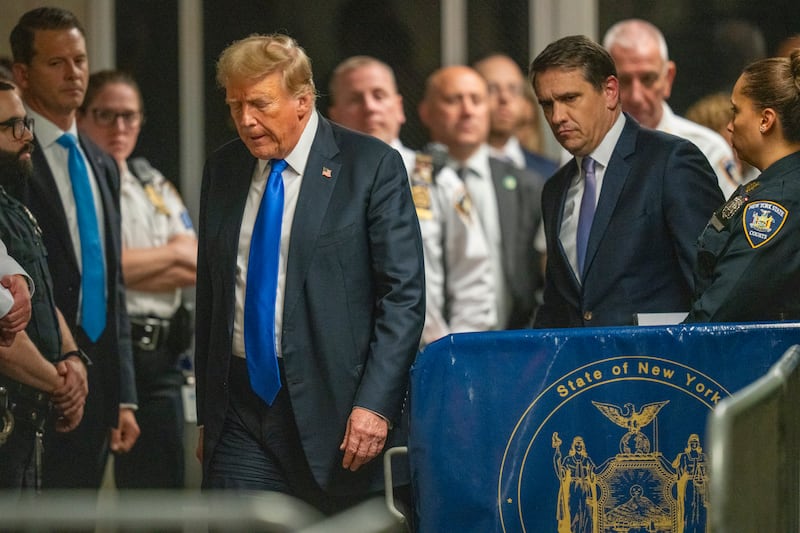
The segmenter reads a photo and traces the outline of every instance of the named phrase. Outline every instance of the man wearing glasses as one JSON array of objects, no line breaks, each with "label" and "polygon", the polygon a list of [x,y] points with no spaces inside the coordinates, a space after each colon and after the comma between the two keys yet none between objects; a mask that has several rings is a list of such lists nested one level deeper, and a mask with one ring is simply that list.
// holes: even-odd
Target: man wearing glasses
[{"label": "man wearing glasses", "polygon": [[53,295],[79,345],[95,363],[88,370],[89,385],[92,390],[81,425],[69,434],[46,433],[43,487],[99,489],[109,448],[116,453],[128,452],[138,438],[139,430],[134,414],[136,396],[130,338],[130,326],[125,304],[125,288],[122,282],[120,255],[119,176],[115,162],[87,138],[77,135],[75,115],[84,98],[89,68],[83,26],[70,11],[54,7],[42,7],[24,13],[10,34],[15,82],[20,89],[27,113],[35,118],[37,129],[33,143],[33,174],[27,185],[23,201],[39,221],[53,282]]},{"label": "man wearing glasses", "polygon": [[71,431],[80,423],[87,394],[86,363],[54,301],[46,254],[38,225],[28,210],[8,193],[16,192],[32,172],[31,156],[33,135],[33,120],[26,117],[23,105],[12,84],[0,81],[0,237],[10,253],[21,260],[20,268],[28,273],[33,288],[26,326],[18,330],[9,343],[0,346],[0,414],[2,421],[0,428],[0,488],[14,490],[39,489],[41,479],[41,455],[43,431],[50,415],[51,406],[56,407],[55,430],[62,432]]},{"label": "man wearing glasses", "polygon": [[77,114],[79,130],[112,156],[119,166],[121,175],[120,204],[122,223],[122,268],[126,286],[127,309],[130,319],[138,401],[137,420],[142,433],[130,453],[114,458],[115,480],[118,488],[143,489],[176,489],[184,486],[184,448],[183,444],[184,414],[181,391],[184,379],[179,360],[191,343],[190,313],[182,304],[182,288],[194,285],[196,280],[197,240],[189,214],[178,192],[166,178],[141,157],[130,158],[136,146],[143,122],[142,97],[137,83],[128,73],[104,69],[91,75],[83,104]]}]

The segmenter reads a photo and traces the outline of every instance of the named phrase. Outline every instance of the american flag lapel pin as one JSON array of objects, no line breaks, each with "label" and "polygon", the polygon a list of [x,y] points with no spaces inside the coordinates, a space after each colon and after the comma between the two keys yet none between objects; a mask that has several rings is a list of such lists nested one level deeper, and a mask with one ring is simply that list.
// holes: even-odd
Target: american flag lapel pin
[{"label": "american flag lapel pin", "polygon": [[322,169],[322,176],[329,179],[332,178],[332,171],[330,168],[324,167]]}]

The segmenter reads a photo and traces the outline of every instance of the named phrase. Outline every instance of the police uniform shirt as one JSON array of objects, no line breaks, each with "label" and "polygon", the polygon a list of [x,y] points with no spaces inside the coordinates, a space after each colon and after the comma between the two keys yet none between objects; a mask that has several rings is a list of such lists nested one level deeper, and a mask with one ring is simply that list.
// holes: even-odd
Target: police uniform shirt
[{"label": "police uniform shirt", "polygon": [[[160,247],[166,245],[172,237],[181,234],[196,235],[186,208],[177,190],[162,174],[151,167],[147,180],[147,185],[152,187],[152,191],[148,193],[144,183],[133,174],[130,169],[122,173],[120,194],[122,247],[128,249]],[[129,316],[152,316],[167,319],[173,316],[180,304],[181,294],[180,289],[159,293],[141,291],[128,289],[126,295]]]},{"label": "police uniform shirt", "polygon": [[410,177],[414,170],[416,159],[416,152],[413,150],[403,145],[399,139],[396,139],[390,143],[390,146],[399,152],[403,160],[408,176]]},{"label": "police uniform shirt", "polygon": [[426,315],[421,344],[426,345],[448,334],[496,329],[497,316],[494,304],[496,300],[489,246],[473,203],[464,183],[451,168],[444,167],[424,192],[419,182],[426,181],[412,174],[412,190],[421,230],[425,263],[426,293]]},{"label": "police uniform shirt", "polygon": [[708,128],[676,115],[666,102],[662,102],[663,112],[661,120],[656,129],[668,133],[687,139],[697,146],[706,157],[718,178],[718,184],[726,200],[735,191],[738,185],[742,182],[740,174],[733,155],[732,149],[721,135]]},{"label": "police uniform shirt", "polygon": [[488,145],[483,144],[469,159],[463,162],[449,161],[447,166],[457,173],[462,168],[466,170],[464,180],[473,204],[477,212],[486,238],[489,244],[495,288],[497,320],[497,324],[506,324],[510,313],[511,297],[506,280],[502,262],[503,258],[502,238],[497,201],[489,161],[489,152]]},{"label": "police uniform shirt", "polygon": [[695,299],[686,322],[737,322],[800,318],[800,300],[797,295],[800,290],[800,240],[797,236],[800,229],[800,151],[780,159],[765,170],[757,180],[741,186],[735,193],[713,216],[698,240],[698,259],[695,271]]},{"label": "police uniform shirt", "polygon": [[47,263],[47,255],[41,235],[41,231],[35,218],[25,206],[7,194],[4,188],[0,185],[0,238],[6,244],[9,252],[34,281],[37,288],[31,295],[32,314],[26,332],[45,358],[51,361],[58,359],[61,353],[61,337],[56,312],[56,306],[52,290],[52,281]]}]

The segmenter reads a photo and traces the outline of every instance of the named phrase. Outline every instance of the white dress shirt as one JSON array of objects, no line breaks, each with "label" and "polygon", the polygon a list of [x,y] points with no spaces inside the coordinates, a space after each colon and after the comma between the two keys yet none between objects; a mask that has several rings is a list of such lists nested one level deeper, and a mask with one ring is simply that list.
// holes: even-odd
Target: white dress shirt
[{"label": "white dress shirt", "polygon": [[[585,187],[585,182],[582,170],[581,172],[583,157],[576,157],[578,171],[574,176],[568,189],[565,201],[562,222],[559,233],[559,237],[568,260],[578,280],[581,281],[581,274],[578,270],[577,251],[577,232],[580,209]],[[604,176],[615,147],[623,130],[625,122],[624,114],[620,113],[616,120],[601,142],[589,156],[595,161],[596,193],[595,206],[601,194]]]},{"label": "white dress shirt", "polygon": [[[65,132],[43,116],[26,106],[28,116],[34,118],[36,126],[36,138],[48,163],[51,172],[55,181],[60,199],[64,210],[79,270],[82,270],[81,244],[76,207],[68,165],[68,149],[58,144],[57,140],[65,133],[71,133],[77,140],[78,136],[77,126],[74,121],[71,127]],[[105,222],[103,207],[99,188],[91,165],[78,141],[77,145],[86,167],[93,196],[105,271],[109,272],[105,265]],[[81,323],[81,310],[82,292],[78,304],[78,323]]]},{"label": "white dress shirt", "polygon": [[[277,356],[282,357],[281,345],[283,312],[286,274],[291,231],[302,180],[319,121],[318,115],[315,109],[306,125],[297,144],[285,159],[288,167],[282,172],[284,187],[284,207],[281,230],[280,250],[275,312],[275,335]],[[244,308],[250,245],[253,229],[269,173],[269,160],[259,160],[253,175],[244,210],[239,236],[236,275],[234,321],[232,354],[236,356],[245,357],[244,338]]]}]

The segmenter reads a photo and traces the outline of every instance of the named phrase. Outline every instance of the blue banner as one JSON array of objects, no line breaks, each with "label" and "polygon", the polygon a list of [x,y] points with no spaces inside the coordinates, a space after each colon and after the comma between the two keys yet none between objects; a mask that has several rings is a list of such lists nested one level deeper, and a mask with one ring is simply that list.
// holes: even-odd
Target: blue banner
[{"label": "blue banner", "polygon": [[706,531],[708,500],[708,459],[704,448],[706,417],[719,401],[759,378],[791,345],[800,343],[800,323],[542,330],[453,335],[428,346],[418,357],[411,371],[409,454],[421,533],[465,532],[594,533],[690,533]]}]

